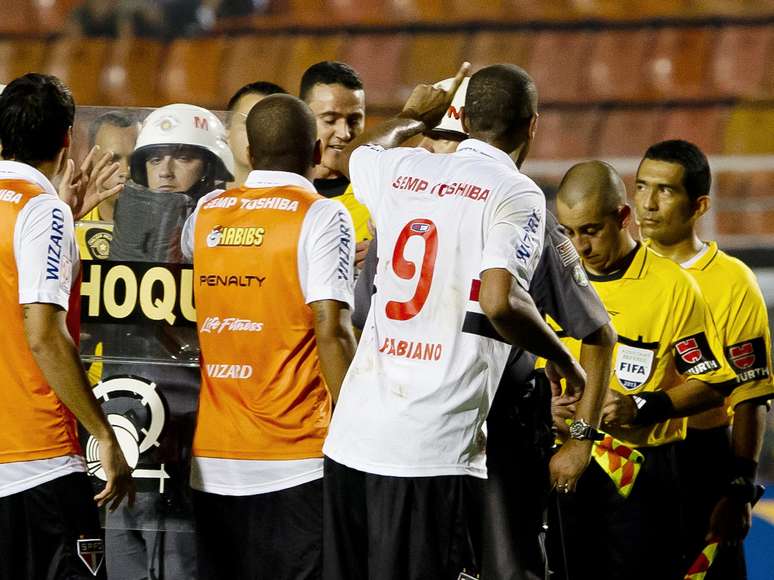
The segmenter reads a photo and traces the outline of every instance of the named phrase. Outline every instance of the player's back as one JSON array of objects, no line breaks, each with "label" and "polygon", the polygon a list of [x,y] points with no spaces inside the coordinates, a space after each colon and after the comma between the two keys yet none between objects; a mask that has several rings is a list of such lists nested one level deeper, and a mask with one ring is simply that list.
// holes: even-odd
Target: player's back
[{"label": "player's back", "polygon": [[511,346],[499,337],[478,304],[481,271],[491,268],[507,268],[525,288],[539,257],[543,240],[545,201],[537,185],[520,173],[507,155],[480,141],[468,140],[452,155],[437,155],[415,149],[382,151],[363,147],[354,153],[351,169],[355,191],[367,205],[378,230],[378,263],[375,281],[376,289],[356,357],[346,378],[325,450],[335,460],[370,472],[400,476],[485,473],[483,425]]}]

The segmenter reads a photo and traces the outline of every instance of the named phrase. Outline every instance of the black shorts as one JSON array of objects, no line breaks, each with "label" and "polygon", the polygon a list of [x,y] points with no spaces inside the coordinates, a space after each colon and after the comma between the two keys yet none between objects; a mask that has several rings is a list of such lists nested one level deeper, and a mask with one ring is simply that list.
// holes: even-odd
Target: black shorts
[{"label": "black shorts", "polygon": [[322,563],[322,479],[279,491],[248,496],[227,496],[195,491],[193,496],[197,543],[199,577],[203,580],[259,580],[266,579],[289,580],[316,580],[321,577]]},{"label": "black shorts", "polygon": [[67,580],[106,579],[105,570],[103,532],[100,525],[98,509],[93,499],[94,491],[85,473],[74,473],[0,499],[0,580]]},{"label": "black shorts", "polygon": [[680,488],[677,475],[675,445],[669,444],[657,447],[641,449],[644,461],[629,498],[620,497],[612,480],[593,459],[578,482],[575,494],[556,494],[548,533],[549,545],[549,561],[557,579],[584,580],[682,580],[689,565],[682,557],[681,543],[683,528]]},{"label": "black shorts", "polygon": [[[683,541],[685,555],[690,564],[697,558],[706,544],[705,537],[709,528],[710,517],[714,508],[720,500],[731,477],[733,454],[729,430],[726,426],[704,430],[689,428],[687,438],[677,444],[677,455],[683,495],[683,505],[685,512],[686,531]],[[735,546],[721,546],[716,553],[715,559],[704,580],[745,580],[747,576],[743,545]]]},{"label": "black shorts", "polygon": [[325,457],[324,516],[324,579],[330,580],[457,580],[463,570],[474,577],[477,566],[475,531],[471,529],[472,513],[478,510],[482,480],[467,476],[411,477],[388,477],[365,473],[342,465]]}]

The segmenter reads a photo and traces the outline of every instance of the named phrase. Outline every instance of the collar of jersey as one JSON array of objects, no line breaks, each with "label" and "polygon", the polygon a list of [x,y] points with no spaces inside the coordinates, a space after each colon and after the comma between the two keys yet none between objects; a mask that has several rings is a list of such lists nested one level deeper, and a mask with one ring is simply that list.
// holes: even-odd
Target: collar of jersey
[{"label": "collar of jersey", "polygon": [[628,266],[620,269],[608,275],[595,275],[587,271],[587,275],[589,280],[597,282],[605,282],[623,279],[639,279],[644,275],[649,250],[644,244],[638,243],[637,249],[632,251],[633,256]]},{"label": "collar of jersey", "polygon": [[716,256],[719,250],[716,241],[706,242],[708,246],[707,250],[704,253],[697,261],[687,268],[689,270],[704,270]]},{"label": "collar of jersey", "polygon": [[37,169],[27,164],[15,161],[4,160],[0,162],[0,179],[20,179],[35,183],[45,190],[45,192],[58,197],[57,192],[50,180],[41,172]]},{"label": "collar of jersey", "polygon": [[245,183],[245,187],[250,188],[266,188],[288,186],[300,187],[311,192],[316,192],[314,185],[307,179],[299,174],[282,171],[254,170],[249,174]]},{"label": "collar of jersey", "polygon": [[490,158],[494,160],[509,166],[518,171],[518,168],[512,158],[505,152],[491,145],[480,140],[470,138],[461,142],[457,149],[457,152],[468,150]]}]

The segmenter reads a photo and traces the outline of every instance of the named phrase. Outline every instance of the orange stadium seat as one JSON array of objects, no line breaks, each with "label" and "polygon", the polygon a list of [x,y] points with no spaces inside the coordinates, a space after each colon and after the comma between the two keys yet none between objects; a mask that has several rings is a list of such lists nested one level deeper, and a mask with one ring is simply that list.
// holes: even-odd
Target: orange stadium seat
[{"label": "orange stadium seat", "polygon": [[584,102],[588,100],[585,94],[585,83],[589,52],[591,47],[591,34],[583,31],[540,31],[535,37],[530,53],[528,70],[536,82],[542,102]]},{"label": "orange stadium seat", "polygon": [[100,80],[103,68],[107,59],[111,41],[99,38],[85,38],[61,37],[50,45],[44,69],[47,73],[57,76],[72,89],[74,98],[77,104],[91,106],[104,104],[100,88]]},{"label": "orange stadium seat", "polygon": [[[282,84],[285,79],[283,65],[286,61],[290,45],[290,38],[286,36],[270,35],[250,35],[231,38],[227,41],[223,57],[223,61],[218,71],[218,81],[220,85],[220,92],[218,108],[225,108],[230,97],[241,87],[249,83],[259,81],[266,81]],[[292,92],[294,87],[283,87]]]},{"label": "orange stadium seat", "polygon": [[723,131],[728,119],[728,110],[723,107],[710,107],[688,108],[681,107],[671,109],[665,112],[662,121],[659,125],[656,138],[660,140],[675,139],[683,139],[695,143],[707,154],[716,154],[721,152],[723,148]]},{"label": "orange stadium seat", "polygon": [[645,76],[651,97],[659,99],[697,99],[711,97],[709,77],[710,59],[715,31],[707,27],[696,28],[664,28],[658,31],[654,45],[647,53],[645,68]]},{"label": "orange stadium seat", "polygon": [[593,154],[595,141],[598,134],[601,118],[600,112],[594,108],[589,110],[549,110],[541,112],[538,123],[538,128],[535,140],[530,152],[531,157],[542,159],[554,159],[587,158]]},{"label": "orange stadium seat", "polygon": [[148,71],[157,71],[161,68],[164,46],[161,42],[152,40],[135,38],[124,38],[116,41],[111,48],[101,76],[101,85],[106,101],[112,105],[129,106],[156,106],[161,104],[158,88],[159,76]]},{"label": "orange stadium seat", "polygon": [[724,235],[736,235],[757,236],[774,234],[774,210],[762,210],[753,207],[740,210],[734,209],[729,209],[719,210],[716,214],[716,229],[719,234]]},{"label": "orange stadium seat", "polygon": [[745,154],[749,155],[774,153],[774,115],[774,108],[768,108],[761,106],[750,106],[744,105],[734,109],[726,127],[724,143],[724,152],[728,154]]},{"label": "orange stadium seat", "polygon": [[652,29],[637,29],[635,30],[603,30],[593,35],[592,46],[590,52],[587,82],[590,98],[599,101],[635,101],[643,99],[644,71],[643,69],[647,53],[656,37]]},{"label": "orange stadium seat", "polygon": [[8,40],[0,41],[0,83],[6,84],[15,78],[29,72],[38,72],[42,70],[46,49],[46,45],[44,41],[26,40]]},{"label": "orange stadium seat", "polygon": [[289,46],[286,50],[281,69],[282,79],[281,86],[291,93],[297,95],[299,90],[301,77],[308,67],[318,62],[326,60],[339,60],[339,56],[342,46],[345,41],[343,35],[299,35],[292,37],[289,41]]},{"label": "orange stadium seat", "polygon": [[467,35],[463,33],[436,33],[428,34],[420,33],[410,37],[403,57],[400,62],[401,72],[398,95],[401,100],[407,98],[415,86],[420,83],[433,83],[455,75],[464,60],[467,41]]},{"label": "orange stadium seat", "polygon": [[750,173],[732,171],[734,172],[727,172],[715,173],[713,176],[713,192],[718,200],[722,202],[727,200],[731,202],[737,201],[747,196],[750,190]]},{"label": "orange stadium seat", "polygon": [[499,32],[484,31],[475,33],[471,36],[465,58],[470,61],[474,71],[488,65],[499,63],[512,63],[527,68],[529,63],[528,58],[534,33],[519,31],[507,31]]},{"label": "orange stadium seat", "polygon": [[34,2],[31,0],[2,0],[0,3],[0,33],[7,34],[21,34],[35,32],[38,30],[37,23],[33,16],[34,12]]},{"label": "orange stadium seat", "polygon": [[162,98],[168,102],[183,102],[211,108],[221,108],[223,104],[221,98],[221,89],[228,74],[223,69],[221,65],[226,43],[225,39],[218,37],[207,38],[177,39],[170,44],[165,62],[161,71],[160,85]]},{"label": "orange stadium seat", "polygon": [[774,29],[770,26],[725,26],[718,32],[714,57],[712,64],[712,77],[715,89],[718,94],[737,97],[753,98],[773,96],[765,93],[764,83],[766,76],[766,71],[770,66],[770,59],[774,54]]},{"label": "orange stadium seat", "polygon": [[657,141],[658,126],[662,119],[663,112],[650,109],[615,109],[608,112],[601,124],[595,155],[610,157],[641,156],[649,146]]},{"label": "orange stadium seat", "polygon": [[364,84],[366,95],[366,102],[369,107],[388,108],[399,107],[402,103],[398,90],[400,65],[406,43],[406,36],[396,34],[360,34],[347,39],[343,47],[341,60],[351,65],[360,75]]}]

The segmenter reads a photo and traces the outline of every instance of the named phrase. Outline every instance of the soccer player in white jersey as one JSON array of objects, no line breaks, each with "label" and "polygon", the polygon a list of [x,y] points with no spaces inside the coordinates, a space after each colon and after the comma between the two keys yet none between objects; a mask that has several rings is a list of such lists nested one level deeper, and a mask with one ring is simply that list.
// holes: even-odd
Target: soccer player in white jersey
[{"label": "soccer player in white jersey", "polygon": [[350,175],[356,196],[369,208],[379,234],[376,288],[360,345],[344,382],[325,445],[324,540],[324,578],[331,579],[457,578],[464,567],[473,572],[475,543],[468,525],[481,479],[486,477],[484,423],[512,343],[549,358],[555,371],[569,380],[571,393],[579,393],[585,384],[582,370],[541,318],[526,290],[542,250],[546,199],[537,185],[518,171],[537,128],[537,91],[528,73],[512,65],[491,65],[470,77],[464,120],[470,136],[453,154],[439,155],[417,148],[389,149],[439,123],[467,69],[465,64],[448,90],[420,84],[397,117],[349,145],[342,155],[342,173]]}]

